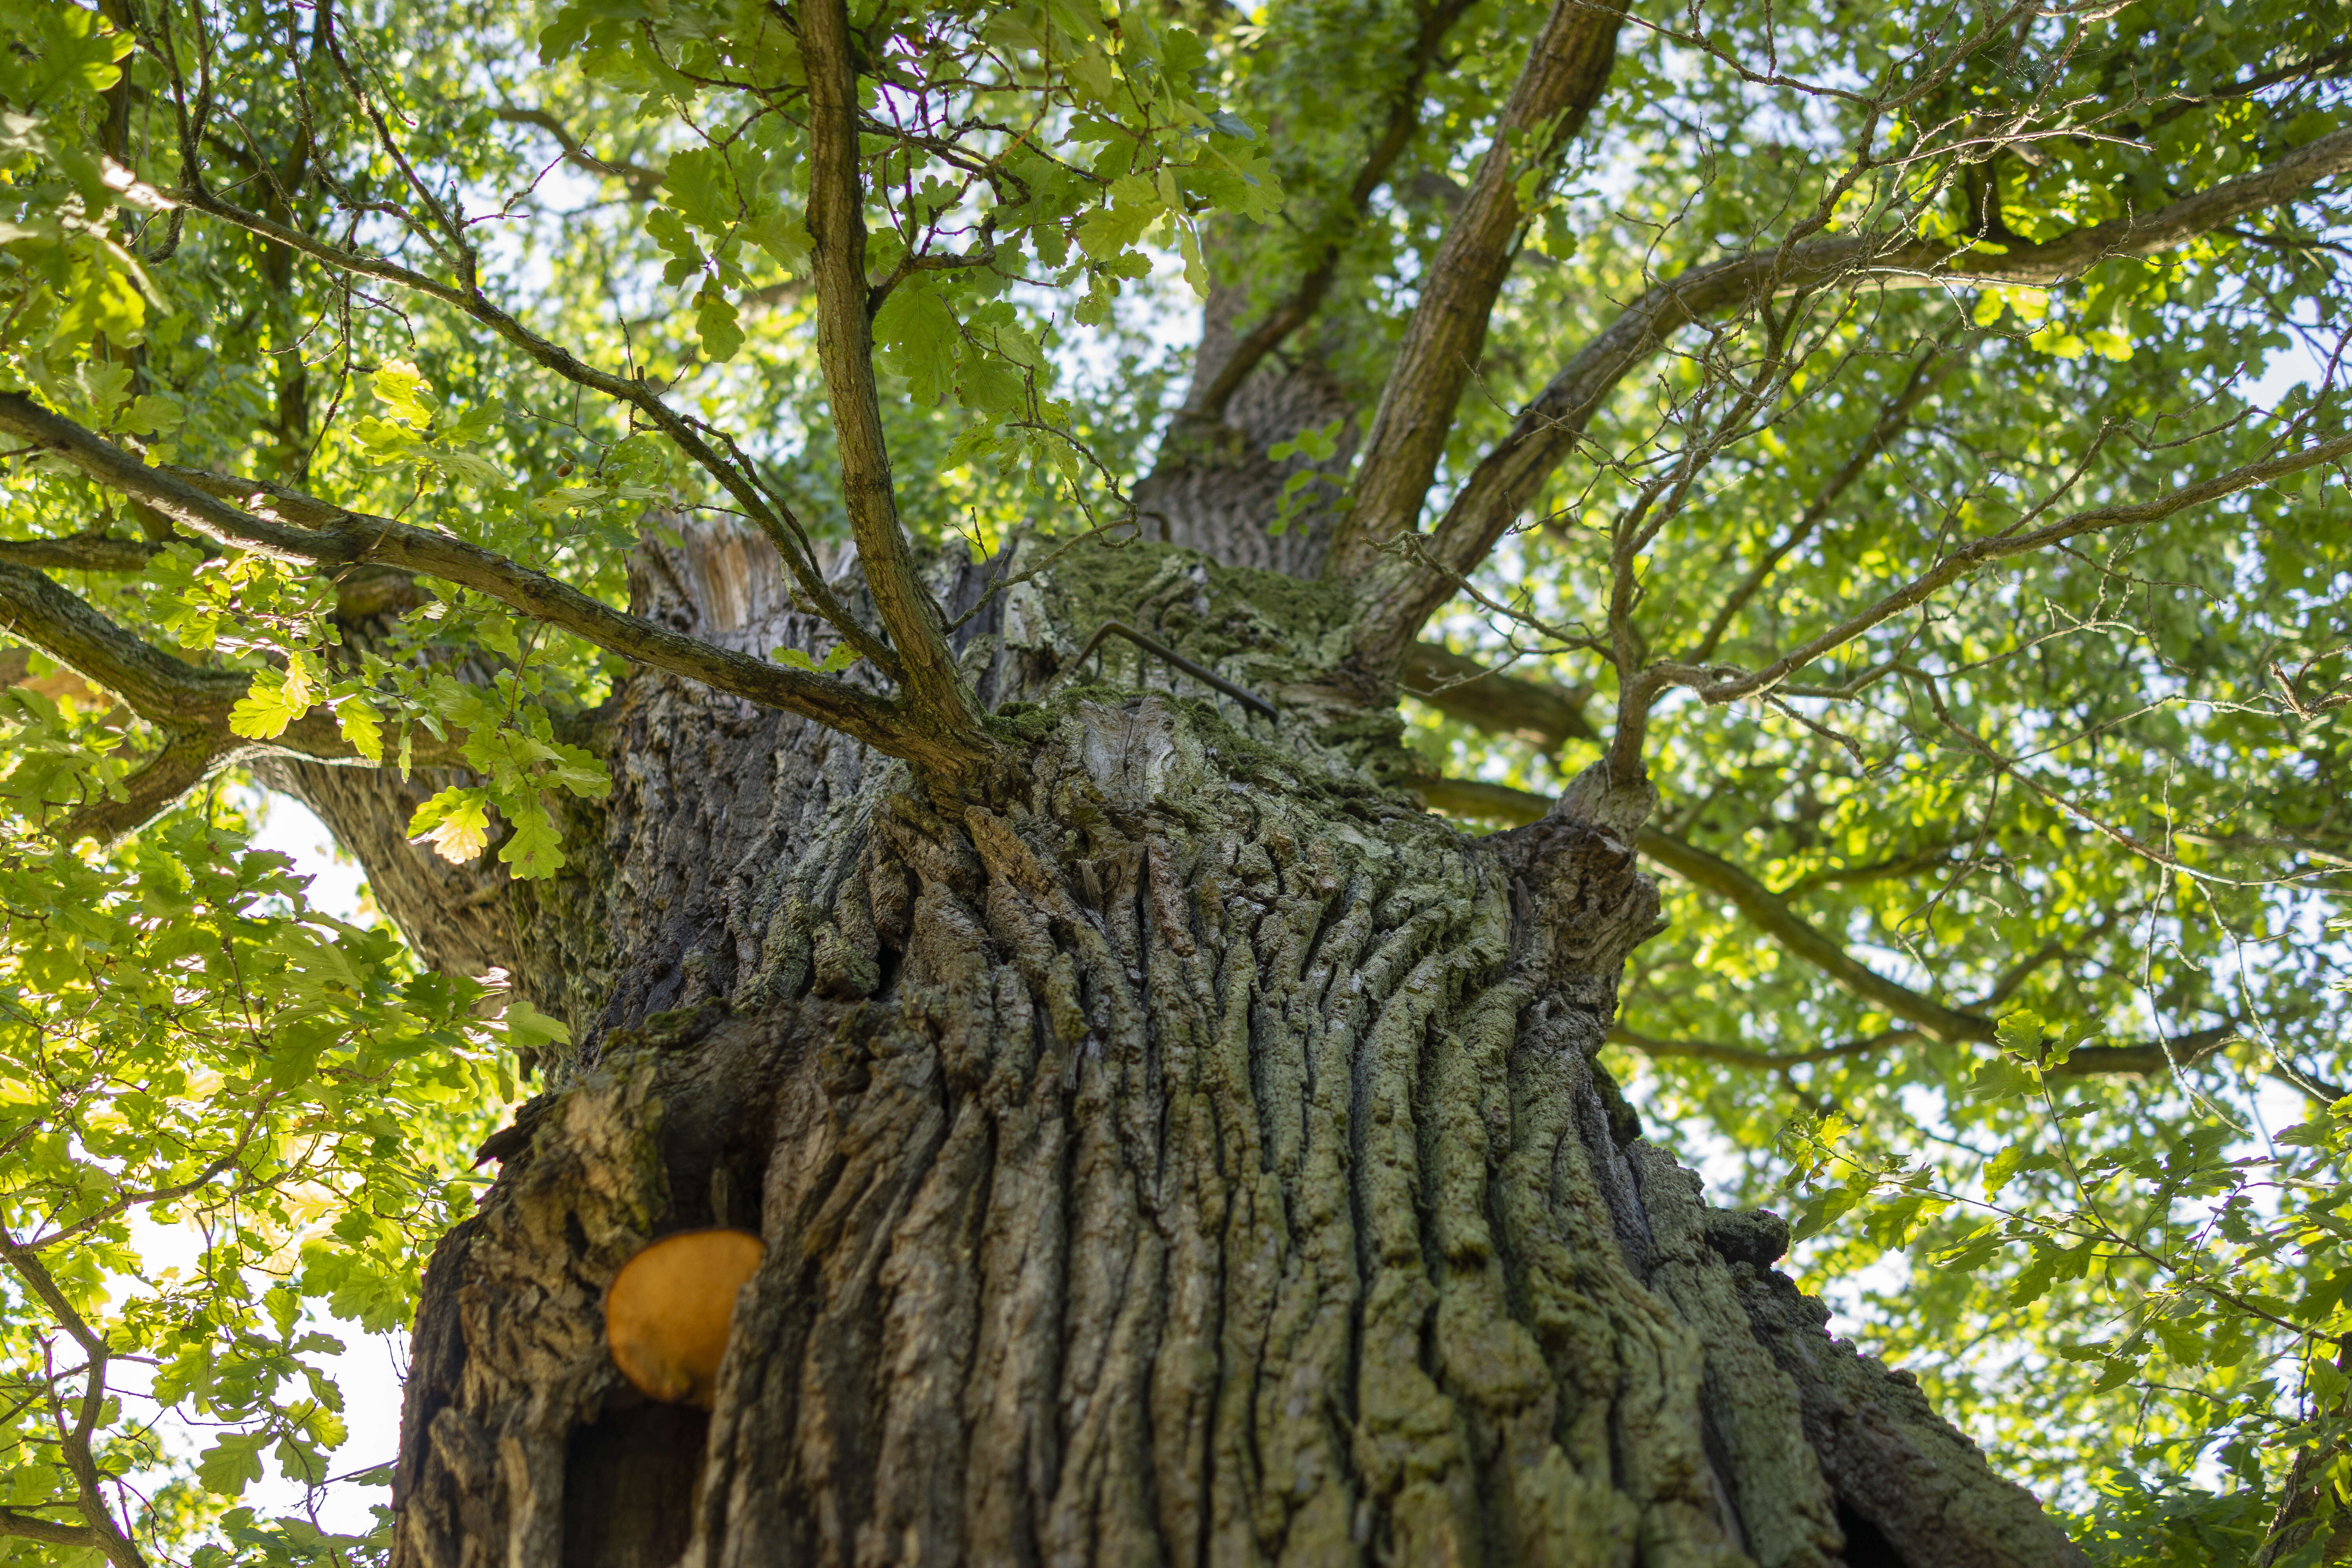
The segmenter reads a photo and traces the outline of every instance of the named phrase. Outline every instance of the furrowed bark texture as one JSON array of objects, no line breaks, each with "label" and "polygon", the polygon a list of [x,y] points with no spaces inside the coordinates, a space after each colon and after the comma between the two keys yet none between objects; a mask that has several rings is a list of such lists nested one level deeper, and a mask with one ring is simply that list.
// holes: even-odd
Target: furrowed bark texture
[{"label": "furrowed bark texture", "polygon": [[[1244,380],[1217,418],[1179,414],[1153,471],[1135,487],[1134,499],[1143,538],[1197,550],[1223,565],[1261,568],[1302,579],[1320,575],[1333,530],[1330,504],[1342,491],[1360,433],[1353,426],[1359,400],[1325,365],[1311,345],[1295,359],[1272,356]],[[1215,284],[1202,312],[1202,340],[1195,356],[1194,389],[1210,384],[1235,351],[1250,291],[1244,284]],[[1276,460],[1268,449],[1341,420],[1338,449],[1320,462],[1303,453]],[[1310,471],[1327,476],[1291,498],[1295,516],[1280,533],[1273,531],[1291,477]]]},{"label": "furrowed bark texture", "polygon": [[[1657,898],[1622,837],[1570,819],[1473,840],[1395,793],[1395,721],[1364,715],[1310,678],[1345,653],[1345,615],[1318,586],[1141,544],[1071,558],[976,617],[957,657],[1012,730],[1020,765],[953,799],[835,736],[667,679],[632,681],[595,729],[617,783],[602,824],[594,918],[559,910],[580,888],[531,893],[513,923],[526,994],[575,994],[576,1046],[490,1152],[505,1163],[479,1214],[444,1241],[430,1272],[403,1425],[395,1562],[408,1568],[929,1563],[1088,1563],[2059,1564],[2081,1561],[2033,1503],[1924,1406],[1913,1386],[1821,1332],[1822,1312],[1769,1269],[1786,1228],[1709,1209],[1596,1067],[1624,955],[1654,929]],[[713,1412],[647,1403],[624,1384],[602,1344],[601,1290],[647,1237],[712,1223],[758,1229],[768,1259],[741,1294]],[[639,600],[746,647],[810,633],[775,591],[729,581],[724,535],[648,563]],[[1114,612],[1283,707],[1276,726],[1131,660],[1073,668],[1084,634]],[[935,581],[952,604],[976,576],[943,569]],[[540,972],[580,962],[594,984]]]}]

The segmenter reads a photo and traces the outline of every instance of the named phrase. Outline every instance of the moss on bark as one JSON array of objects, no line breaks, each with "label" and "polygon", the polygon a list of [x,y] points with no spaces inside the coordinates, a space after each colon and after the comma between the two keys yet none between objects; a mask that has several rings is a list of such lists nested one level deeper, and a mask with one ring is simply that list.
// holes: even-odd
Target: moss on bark
[{"label": "moss on bark", "polygon": [[[1392,716],[1361,710],[1318,673],[1344,625],[1311,587],[1271,585],[1153,545],[1075,555],[991,612],[960,651],[974,685],[1026,704],[999,713],[1018,763],[953,799],[824,733],[666,681],[637,682],[602,722],[616,780],[598,862],[610,995],[500,1153],[500,1182],[436,1260],[404,1428],[398,1560],[404,1564],[892,1563],[1468,1563],[1827,1566],[1854,1529],[1875,1528],[1912,1563],[2071,1563],[2074,1549],[1909,1391],[1786,1313],[1768,1269],[1771,1226],[1711,1215],[1687,1175],[1646,1144],[1596,1063],[1624,955],[1654,930],[1657,897],[1613,827],[1565,818],[1471,839],[1386,786],[1402,766]],[[646,1412],[599,1350],[597,1293],[633,1247],[663,1231],[711,1223],[755,1226],[766,1238],[707,1425]],[[1116,613],[1281,704],[1273,726],[1149,666],[1073,670],[1078,638]],[[791,636],[784,608],[714,637]],[[576,929],[541,906],[530,931]]]}]

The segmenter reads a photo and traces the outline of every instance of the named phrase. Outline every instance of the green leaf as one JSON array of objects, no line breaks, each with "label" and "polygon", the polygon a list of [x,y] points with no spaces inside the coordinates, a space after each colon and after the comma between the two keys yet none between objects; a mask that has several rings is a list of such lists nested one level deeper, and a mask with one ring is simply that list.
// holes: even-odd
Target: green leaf
[{"label": "green leaf", "polygon": [[377,709],[362,698],[352,697],[340,701],[334,710],[342,739],[370,763],[381,763],[383,754],[382,717]]},{"label": "green leaf", "polygon": [[851,667],[862,657],[855,647],[845,642],[835,645],[821,664],[814,660],[806,653],[797,648],[781,647],[772,650],[771,658],[790,667],[814,673],[835,674]]},{"label": "green leaf", "polygon": [[2018,1172],[2034,1159],[2033,1152],[2026,1142],[2021,1141],[2006,1145],[1987,1163],[1982,1178],[1984,1193],[1988,1200],[1995,1199]]},{"label": "green leaf", "polygon": [[741,232],[788,273],[797,275],[804,270],[814,245],[800,214],[783,209],[771,209],[756,215],[743,226]]},{"label": "green leaf", "polygon": [[2001,1018],[1996,1026],[1996,1042],[2002,1050],[2025,1060],[2039,1063],[2042,1057],[2042,1044],[2045,1025],[2040,1015],[2029,1009],[2020,1009]]},{"label": "green leaf", "polygon": [[892,291],[876,315],[873,328],[887,367],[908,380],[910,396],[919,407],[937,405],[948,391],[954,371],[953,350],[961,336],[955,314],[925,281],[909,278]]},{"label": "green leaf", "polygon": [[411,839],[424,837],[442,858],[459,864],[468,863],[479,857],[488,845],[487,790],[452,786],[438,793],[417,807],[405,831]]},{"label": "green leaf", "polygon": [[1994,1100],[2032,1095],[2037,1091],[2040,1083],[2033,1072],[2006,1056],[1987,1058],[1977,1068],[1969,1087],[1969,1098],[1980,1100]]},{"label": "green leaf", "polygon": [[118,347],[133,347],[143,341],[146,309],[145,300],[127,273],[118,268],[94,261],[86,267],[66,309],[58,318],[47,340],[52,348],[75,349],[84,347],[100,336]]},{"label": "green leaf", "polygon": [[515,994],[508,1001],[503,1018],[509,1042],[519,1051],[541,1052],[549,1046],[565,1046],[571,1043],[571,1032],[565,1025],[539,1012],[524,998]]},{"label": "green leaf", "polygon": [[527,879],[551,876],[567,862],[561,849],[561,835],[552,818],[534,795],[520,800],[501,802],[502,811],[514,829],[498,856],[516,878]]},{"label": "green leaf", "polygon": [[647,211],[644,225],[647,232],[672,258],[665,266],[662,279],[666,287],[675,288],[704,266],[703,251],[688,229],[685,220],[675,208],[657,205]]},{"label": "green leaf", "polygon": [[2291,1125],[2273,1134],[2274,1142],[2294,1147],[2318,1148],[2329,1147],[2335,1141],[2340,1130],[2336,1121],[2331,1117]]},{"label": "green leaf", "polygon": [[391,410],[394,416],[420,431],[429,425],[438,403],[428,382],[414,363],[400,360],[386,360],[370,376],[374,395]]},{"label": "green leaf", "polygon": [[130,433],[163,437],[179,428],[184,419],[184,414],[178,402],[171,396],[150,393],[134,398],[121,420],[121,427]]},{"label": "green leaf", "polygon": [[218,1495],[233,1498],[241,1496],[247,1485],[260,1479],[264,1471],[260,1453],[272,1442],[268,1434],[226,1434],[199,1458],[194,1469],[199,1482],[205,1489]]},{"label": "green leaf", "polygon": [[738,324],[738,310],[713,283],[707,282],[698,295],[697,328],[706,354],[713,361],[722,363],[731,359],[740,348],[745,337]]}]

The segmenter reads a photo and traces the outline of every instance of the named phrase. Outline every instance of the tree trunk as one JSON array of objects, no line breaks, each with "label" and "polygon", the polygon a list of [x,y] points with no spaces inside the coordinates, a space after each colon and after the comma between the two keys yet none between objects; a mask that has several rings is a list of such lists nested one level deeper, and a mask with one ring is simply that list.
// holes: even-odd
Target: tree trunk
[{"label": "tree trunk", "polygon": [[[469,928],[444,946],[510,967],[517,989],[576,1030],[542,1093],[488,1149],[504,1164],[480,1211],[437,1249],[416,1329],[394,1494],[402,1568],[923,1563],[2042,1564],[2081,1561],[2036,1505],[1928,1411],[1913,1384],[1822,1333],[1826,1313],[1769,1268],[1787,1236],[1776,1220],[1708,1210],[1692,1177],[1650,1145],[1597,1060],[1625,954],[1655,929],[1658,900],[1622,832],[1568,818],[1473,839],[1396,794],[1398,723],[1313,680],[1342,650],[1345,609],[1321,589],[1147,542],[1072,555],[971,622],[958,651],[985,701],[1020,698],[1021,765],[953,800],[836,735],[665,677],[633,679],[594,722],[614,795],[574,826],[565,874],[506,894],[502,937]],[[649,1237],[709,1224],[757,1229],[767,1261],[741,1295],[712,1411],[649,1402],[621,1379],[603,1342],[602,1291]],[[638,607],[746,648],[811,637],[748,537],[718,530],[647,559]],[[1114,651],[1099,673],[1068,664],[1087,630],[1117,613],[1279,704],[1276,724]],[[289,774],[330,813],[412,931],[450,889],[396,862],[408,847],[360,824],[405,807]],[[940,585],[970,604],[981,574],[967,567]]]},{"label": "tree trunk", "polygon": [[[1260,568],[1305,580],[1319,575],[1335,520],[1331,504],[1343,490],[1360,434],[1353,420],[1362,392],[1344,385],[1312,346],[1294,358],[1270,356],[1244,380],[1223,409],[1207,413],[1179,411],[1165,435],[1154,470],[1137,485],[1133,497],[1143,537],[1201,552],[1223,565]],[[1193,396],[1213,381],[1238,347],[1249,289],[1230,280],[1213,285],[1202,313],[1202,337],[1194,353]],[[1337,426],[1336,449],[1320,460],[1304,453],[1275,459],[1269,450],[1305,433]],[[1289,480],[1305,472],[1324,476],[1286,497]],[[1278,522],[1286,502],[1290,516]]]}]

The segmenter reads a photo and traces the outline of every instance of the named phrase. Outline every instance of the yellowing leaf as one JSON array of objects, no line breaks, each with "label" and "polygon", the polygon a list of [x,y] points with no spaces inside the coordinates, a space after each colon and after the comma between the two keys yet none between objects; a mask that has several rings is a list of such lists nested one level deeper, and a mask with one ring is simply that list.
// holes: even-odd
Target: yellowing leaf
[{"label": "yellowing leaf", "polygon": [[335,708],[340,733],[362,757],[372,763],[380,763],[383,757],[382,720],[380,712],[365,700],[354,697],[342,701]]},{"label": "yellowing leaf", "polygon": [[453,786],[441,792],[422,805],[413,816],[406,831],[412,839],[424,838],[443,858],[460,865],[477,858],[488,846],[487,791]]},{"label": "yellowing leaf", "polygon": [[250,739],[276,739],[310,708],[311,694],[308,682],[289,682],[284,675],[269,672],[256,677],[247,695],[232,706],[229,725],[232,733]]},{"label": "yellowing leaf", "polygon": [[424,375],[412,362],[387,360],[372,374],[371,383],[376,397],[387,405],[395,416],[420,430],[429,424],[438,401]]}]

